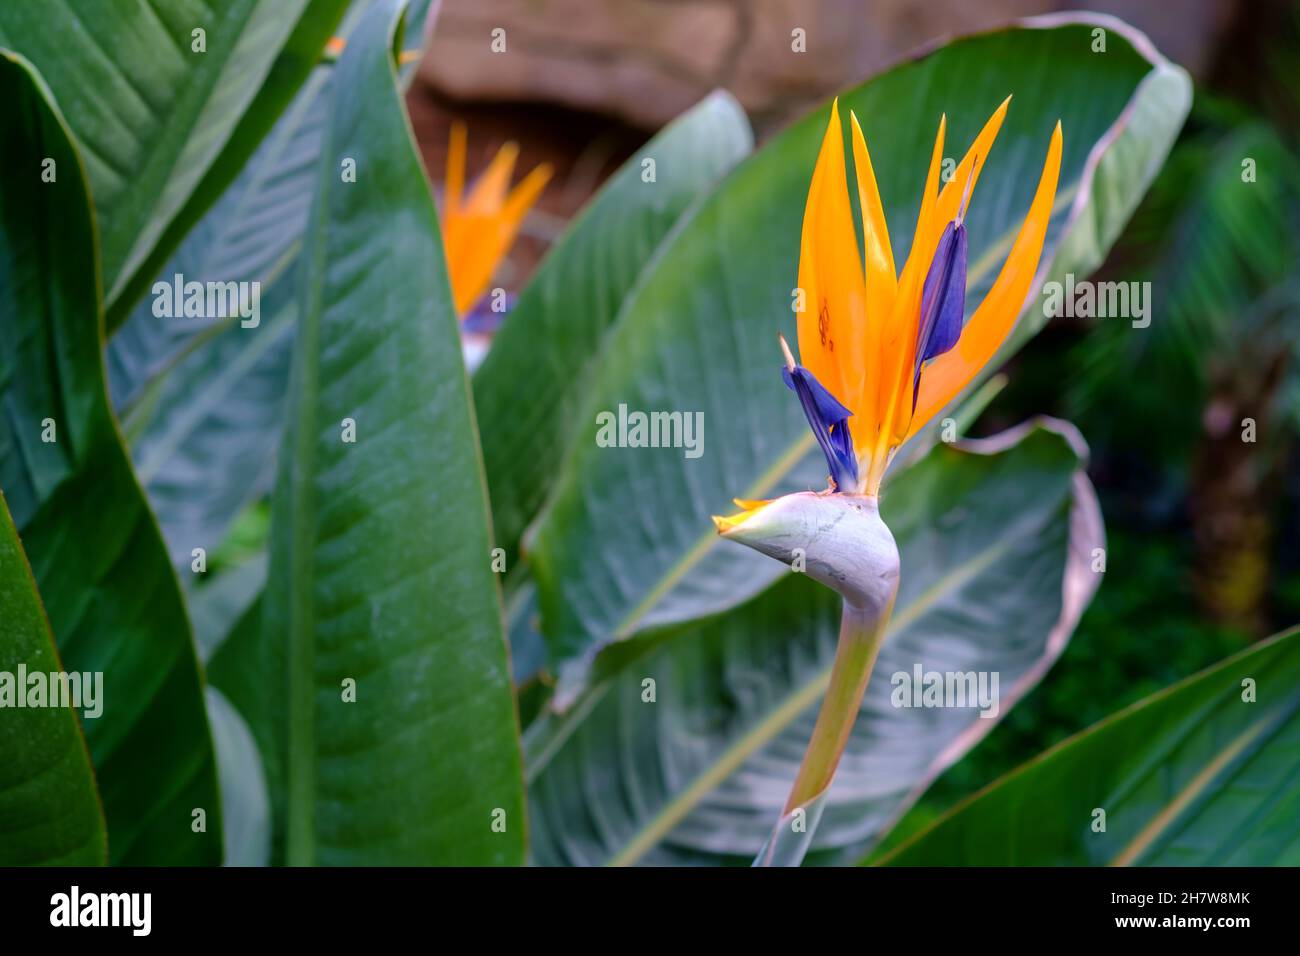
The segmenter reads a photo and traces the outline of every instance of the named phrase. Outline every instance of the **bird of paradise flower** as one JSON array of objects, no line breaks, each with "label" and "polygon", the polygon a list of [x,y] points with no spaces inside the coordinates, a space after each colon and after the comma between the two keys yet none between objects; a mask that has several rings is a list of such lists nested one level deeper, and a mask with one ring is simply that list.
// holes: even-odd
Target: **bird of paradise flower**
[{"label": "bird of paradise flower", "polygon": [[443,244],[456,310],[463,320],[485,293],[497,267],[513,243],[525,217],[536,202],[552,173],[551,167],[544,163],[534,167],[512,190],[510,182],[519,151],[517,143],[508,142],[500,148],[487,168],[465,195],[465,177],[467,134],[464,123],[458,121],[452,124],[445,173],[442,216]]},{"label": "bird of paradise flower", "polygon": [[720,534],[791,564],[798,560],[808,575],[841,593],[844,604],[840,636],[830,680],[807,750],[779,822],[754,864],[799,864],[810,843],[824,799],[852,728],[897,596],[899,560],[894,538],[879,515],[878,498],[883,477],[899,448],[963,390],[1000,349],[1021,312],[1038,266],[1055,197],[1062,152],[1061,126],[1056,124],[1033,201],[999,275],[964,327],[968,239],[964,220],[981,171],[1008,110],[1009,96],[991,116],[942,190],[938,189],[947,117],[939,122],[909,257],[898,273],[866,141],[856,115],[850,111],[853,155],[864,248],[859,251],[851,208],[838,101],[834,102],[809,189],[803,222],[798,277],[804,307],[796,317],[800,365],[782,338],[784,381],[797,395],[830,469],[828,491],[790,494],[772,501],[738,501],[740,514],[713,518]]}]

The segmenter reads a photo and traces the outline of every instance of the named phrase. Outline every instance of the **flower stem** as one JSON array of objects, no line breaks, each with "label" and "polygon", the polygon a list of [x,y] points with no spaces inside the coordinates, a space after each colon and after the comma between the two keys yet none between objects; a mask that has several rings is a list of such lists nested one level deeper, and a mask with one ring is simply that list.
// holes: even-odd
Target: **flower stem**
[{"label": "flower stem", "polygon": [[838,645],[827,690],[807,750],[783,812],[786,816],[818,797],[829,787],[857,717],[863,696],[888,625],[897,591],[896,585],[884,608],[859,608],[844,602]]}]

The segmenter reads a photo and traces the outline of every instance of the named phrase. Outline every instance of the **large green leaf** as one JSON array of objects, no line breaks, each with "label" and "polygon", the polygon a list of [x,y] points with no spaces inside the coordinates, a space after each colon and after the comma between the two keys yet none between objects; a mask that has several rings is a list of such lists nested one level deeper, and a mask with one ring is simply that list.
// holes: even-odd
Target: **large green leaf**
[{"label": "large green leaf", "polygon": [[[96,247],[86,182],[69,132],[30,65],[16,55],[0,55],[0,142],[0,180],[10,185],[0,192],[0,379],[0,482],[31,564],[63,662],[69,671],[104,673],[104,715],[85,724],[85,734],[99,784],[114,863],[217,863],[222,849],[214,760],[195,652],[181,594],[155,522],[133,473],[107,401],[102,362],[102,317]],[[192,812],[205,810],[206,830],[193,832]],[[43,182],[42,169],[54,169],[55,182]]]},{"label": "large green leaf", "polygon": [[[718,542],[708,515],[730,511],[732,496],[751,498],[825,484],[825,474],[800,409],[780,381],[776,333],[795,336],[790,292],[796,282],[801,220],[808,184],[828,115],[825,107],[794,125],[737,168],[660,250],[653,271],[638,284],[600,361],[600,370],[530,552],[550,654],[561,666],[561,704],[571,698],[599,648],[646,627],[718,611],[758,592],[782,572],[773,561]],[[1142,37],[1110,18],[1107,53],[1092,53],[1094,21],[1054,18],[956,41],[840,95],[840,111],[855,110],[864,125],[900,262],[907,246],[938,118],[948,114],[948,142],[963,150],[1006,94],[1016,96],[981,178],[969,217],[971,260],[968,303],[976,304],[989,287],[1031,202],[1055,121],[1064,123],[1064,149],[1058,199],[1037,281],[1095,266],[1157,169],[1186,113],[1191,88],[1184,72],[1160,58]],[[704,413],[703,456],[687,459],[682,448],[604,448],[596,445],[596,416],[622,404],[634,410]],[[1022,320],[1019,340],[1045,322],[1041,308],[1030,307]]]},{"label": "large green leaf", "polygon": [[[497,585],[491,570],[487,504],[472,412],[434,206],[403,108],[391,51],[403,3],[385,0],[366,15],[341,58],[302,261],[304,272],[287,432],[274,501],[263,645],[268,652],[266,695],[276,744],[266,764],[281,851],[290,864],[515,863],[522,859],[525,823],[519,746]],[[342,181],[344,161],[355,160],[356,182]],[[344,441],[343,420],[355,422],[355,442]],[[355,702],[346,700],[346,682],[355,680]]]},{"label": "large green leaf", "polygon": [[1147,698],[1054,747],[954,808],[949,814],[880,861],[892,865],[1073,865],[1233,866],[1300,865],[1300,631],[1292,631],[1269,640]]},{"label": "large green leaf", "polygon": [[[11,3],[0,6],[0,43],[31,59],[50,87],[85,159],[99,222],[109,330],[116,327],[133,303],[128,299],[153,277],[169,252],[232,180],[308,74],[348,0],[104,0],[68,0],[58,3]],[[204,51],[197,51],[196,30],[202,30]]]},{"label": "large green leaf", "polygon": [[[601,679],[564,715],[546,714],[526,734],[533,858],[543,864],[749,862],[777,821],[808,740],[835,652],[840,610],[836,594],[802,576],[789,574],[757,598],[725,614],[611,649],[605,660],[614,675]],[[1099,511],[1081,467],[1074,430],[1051,424],[972,443],[970,451],[943,445],[882,500],[882,513],[896,535],[902,558],[901,587],[893,620],[816,834],[811,861],[855,860],[916,799],[934,777],[983,737],[997,722],[971,707],[903,709],[890,706],[893,674],[913,672],[997,672],[1000,717],[1031,687],[1060,654],[1100,578],[1091,571],[1092,548],[1103,545]],[[655,701],[645,701],[645,679],[654,679]]]},{"label": "large green leaf", "polygon": [[[537,515],[562,461],[576,412],[607,335],[629,293],[665,237],[686,211],[752,148],[752,135],[742,109],[730,95],[719,90],[672,123],[623,164],[592,200],[556,244],[519,299],[474,378],[474,394],[479,417],[484,422],[483,453],[489,481],[497,543],[513,557],[525,527]],[[653,160],[653,178],[646,163]]]},{"label": "large green leaf", "polygon": [[[0,734],[0,865],[98,865],[107,860],[105,826],[87,750],[72,706],[18,707],[18,698],[4,699]],[[0,688],[0,699],[12,692],[26,700],[27,686],[19,673],[51,675],[62,670],[32,575],[2,495],[0,495],[0,681],[14,682],[9,691]]]},{"label": "large green leaf", "polygon": [[[292,349],[298,275],[295,266],[315,184],[322,132],[327,121],[333,65],[317,66],[236,180],[185,239],[158,277],[169,284],[178,272],[190,281],[260,282],[260,324],[247,328],[237,319],[154,317],[151,298],[140,303],[110,341],[107,357],[112,399],[123,419],[139,473],[177,563],[187,562],[192,547],[216,548],[239,512],[271,487]],[[429,0],[419,0],[407,18],[406,48],[418,50],[429,13]],[[337,34],[345,40],[372,0],[354,0]]]}]

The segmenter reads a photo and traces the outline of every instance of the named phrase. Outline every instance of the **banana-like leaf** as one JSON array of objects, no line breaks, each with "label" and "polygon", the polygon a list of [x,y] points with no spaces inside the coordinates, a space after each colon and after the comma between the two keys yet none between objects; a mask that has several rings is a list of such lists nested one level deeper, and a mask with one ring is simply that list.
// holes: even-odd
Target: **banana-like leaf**
[{"label": "banana-like leaf", "polygon": [[[1071,427],[1047,421],[993,439],[937,448],[882,500],[881,512],[896,536],[902,559],[901,587],[890,629],[815,835],[810,862],[855,861],[910,806],[934,777],[972,747],[1041,676],[1060,654],[1101,577],[1091,571],[1092,550],[1104,544],[1098,508],[1080,462],[1081,443]],[[615,646],[602,659],[610,670],[565,713],[542,715],[526,735],[533,859],[540,864],[748,863],[765,841],[780,813],[808,741],[836,648],[840,607],[835,593],[788,570],[786,578],[750,602],[709,620],[665,629],[650,640]],[[917,666],[923,673],[982,673],[997,708],[976,706],[896,707],[892,695]]]},{"label": "banana-like leaf", "polygon": [[1145,865],[1174,867],[1300,865],[1300,832],[1296,825],[1300,795],[1300,631],[1294,630],[1264,642],[1134,704],[1038,756],[963,803],[879,861],[888,865],[1007,865],[1028,866]]},{"label": "banana-like leaf", "polygon": [[490,486],[496,541],[513,558],[526,525],[537,515],[562,461],[577,411],[605,339],[629,293],[672,228],[699,199],[752,148],[753,138],[742,108],[726,91],[717,91],[673,122],[630,158],[600,190],[549,253],[494,340],[489,354],[473,378],[477,414],[483,423],[483,453]]},{"label": "banana-like leaf", "polygon": [[4,707],[0,736],[0,865],[102,865],[107,859],[105,826],[88,754],[72,705],[52,706],[45,690],[39,707],[19,706],[27,703],[28,675],[41,674],[43,679],[62,670],[36,586],[2,495],[0,495],[0,706]]},{"label": "banana-like leaf", "polygon": [[205,714],[199,668],[181,593],[157,526],[133,473],[107,401],[102,361],[103,335],[98,264],[87,182],[68,129],[32,66],[14,54],[0,55],[0,143],[0,182],[8,183],[0,197],[0,383],[0,482],[35,575],[67,671],[103,672],[103,716],[85,723],[84,729],[107,819],[111,861],[125,864],[217,863],[221,854],[220,814],[212,746]]},{"label": "banana-like leaf", "polygon": [[[170,285],[178,273],[188,281],[259,283],[259,319],[156,317],[151,297],[140,303],[110,341],[107,355],[112,399],[124,422],[137,467],[177,565],[188,562],[193,547],[216,548],[238,514],[272,486],[292,349],[298,277],[295,267],[312,198],[322,132],[327,119],[333,64],[316,67],[236,180],[187,237],[156,278]],[[430,16],[431,0],[418,0],[407,17],[405,50],[418,50]],[[345,39],[374,0],[354,0],[336,35]]]},{"label": "banana-like leaf", "polygon": [[31,60],[49,85],[85,159],[99,223],[108,329],[117,328],[138,295],[189,229],[228,186],[309,73],[348,0],[228,0],[216,5],[183,0],[68,0],[60,3],[11,3],[0,5],[0,45],[16,50]]},{"label": "banana-like leaf", "polygon": [[[828,117],[825,107],[797,123],[740,165],[671,237],[632,294],[604,353],[574,440],[529,550],[551,659],[559,664],[561,706],[574,697],[599,649],[648,627],[719,611],[760,591],[781,573],[779,564],[719,542],[708,516],[731,510],[730,500],[825,486],[825,472],[798,404],[780,381],[776,332],[795,337],[792,304],[806,191]],[[977,304],[993,281],[1029,206],[1055,122],[1064,124],[1064,148],[1058,199],[1035,286],[1066,271],[1084,273],[1097,265],[1163,159],[1189,106],[1190,84],[1184,72],[1161,58],[1143,36],[1111,18],[1055,17],[959,40],[899,66],[840,96],[840,112],[857,111],[869,143],[899,262],[910,239],[938,117],[946,112],[950,148],[963,151],[1003,98],[1015,96],[979,182],[967,221],[971,252],[968,304]],[[703,413],[700,457],[686,457],[687,449],[598,447],[597,415],[631,410]],[[1033,297],[1007,352],[1046,321]],[[1097,27],[1106,29],[1106,55],[1092,52]]]},{"label": "banana-like leaf", "polygon": [[275,491],[263,632],[274,747],[267,764],[277,835],[273,855],[293,864],[479,864],[520,862],[525,829],[521,761],[498,587],[492,571],[485,485],[435,209],[405,114],[391,50],[404,3],[383,0],[364,17],[340,60],[302,262],[304,273],[286,439]]}]

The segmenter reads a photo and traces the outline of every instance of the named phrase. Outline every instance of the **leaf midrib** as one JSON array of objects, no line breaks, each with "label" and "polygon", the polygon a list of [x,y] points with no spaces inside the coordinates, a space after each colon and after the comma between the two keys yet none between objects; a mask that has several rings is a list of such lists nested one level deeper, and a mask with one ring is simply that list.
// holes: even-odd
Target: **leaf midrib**
[{"label": "leaf midrib", "polygon": [[314,833],[315,732],[314,677],[314,594],[309,566],[314,555],[313,530],[315,508],[314,467],[319,389],[319,348],[322,316],[321,285],[326,274],[327,216],[333,178],[329,173],[332,152],[324,146],[334,139],[332,123],[324,136],[314,215],[323,217],[320,225],[309,221],[308,229],[313,231],[311,247],[304,245],[304,253],[310,251],[311,275],[318,278],[306,285],[308,300],[300,311],[298,326],[302,379],[298,382],[291,465],[289,469],[289,542],[287,666],[289,718],[286,797],[286,859],[289,865],[313,865],[315,856]]}]

